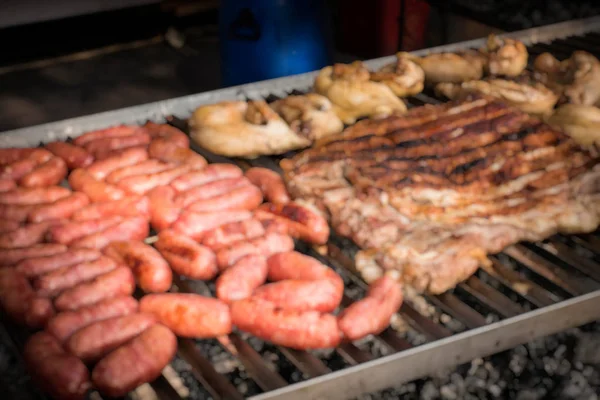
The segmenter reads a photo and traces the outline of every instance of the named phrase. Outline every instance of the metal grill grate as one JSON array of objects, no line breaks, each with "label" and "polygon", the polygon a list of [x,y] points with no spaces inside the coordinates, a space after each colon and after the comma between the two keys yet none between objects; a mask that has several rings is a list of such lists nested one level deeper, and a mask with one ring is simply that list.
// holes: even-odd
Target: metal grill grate
[{"label": "metal grill grate", "polygon": [[[173,400],[184,397],[193,398],[240,399],[253,396],[257,399],[347,398],[417,378],[444,367],[455,365],[509,348],[539,336],[550,334],[600,318],[600,311],[597,306],[600,296],[600,237],[597,233],[587,235],[555,236],[541,243],[513,245],[502,253],[490,257],[491,263],[451,291],[437,296],[424,296],[408,293],[393,325],[380,335],[355,343],[347,343],[334,350],[303,352],[271,345],[238,331],[219,340],[196,341],[181,338],[177,358],[158,380],[150,385],[158,399]],[[355,269],[352,260],[357,248],[347,240],[334,236],[326,247],[326,257],[321,249],[299,244],[301,251],[316,257],[336,270],[343,277],[346,287],[343,306],[364,296],[366,286]],[[586,50],[600,58],[600,33],[590,33],[529,46],[531,61],[538,54],[548,51],[560,58],[567,58],[574,49]],[[243,168],[261,166],[278,170],[278,159],[264,157],[248,162],[230,160],[195,149],[212,162],[235,162]],[[174,283],[178,291],[214,295],[214,284],[177,279]],[[21,348],[27,333],[9,324],[4,324],[17,349]],[[424,93],[408,99],[409,106],[415,106],[440,102],[430,94]],[[269,101],[290,92],[290,86],[287,90],[277,89],[264,94]],[[186,131],[185,121],[170,116],[168,122]],[[142,387],[132,397],[146,398]],[[32,392],[28,398],[41,400],[42,394]],[[14,373],[20,375],[24,371],[19,363]],[[98,393],[90,393],[91,398],[99,398]]]}]

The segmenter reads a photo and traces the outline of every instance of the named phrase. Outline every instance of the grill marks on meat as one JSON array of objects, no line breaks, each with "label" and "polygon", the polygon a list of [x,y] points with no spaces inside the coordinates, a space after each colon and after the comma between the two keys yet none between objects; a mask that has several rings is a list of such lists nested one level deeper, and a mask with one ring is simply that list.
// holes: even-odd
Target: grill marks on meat
[{"label": "grill marks on meat", "polygon": [[472,96],[467,101],[415,108],[403,116],[393,116],[382,120],[359,122],[344,133],[281,163],[292,196],[312,202],[329,214],[332,224],[340,235],[351,238],[363,249],[357,256],[357,266],[369,282],[378,278],[384,270],[398,270],[398,277],[419,290],[439,293],[451,288],[474,273],[487,256],[521,240],[539,240],[558,232],[591,232],[600,224],[599,159],[578,147],[568,136],[525,114],[486,97]]}]

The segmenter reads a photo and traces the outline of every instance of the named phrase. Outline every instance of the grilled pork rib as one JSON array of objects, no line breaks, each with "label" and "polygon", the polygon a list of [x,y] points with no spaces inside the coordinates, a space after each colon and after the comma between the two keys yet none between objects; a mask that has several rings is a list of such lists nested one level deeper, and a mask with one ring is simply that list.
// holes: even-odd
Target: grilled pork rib
[{"label": "grilled pork rib", "polygon": [[440,293],[451,288],[474,273],[481,264],[487,262],[486,254],[498,252],[515,242],[540,240],[558,232],[591,232],[600,225],[600,159],[581,148],[565,134],[519,111],[488,97],[473,96],[466,101],[414,108],[404,116],[391,117],[380,121],[362,121],[318,147],[304,151],[292,159],[281,161],[288,186],[293,196],[313,203],[328,214],[335,229],[340,235],[350,238],[363,249],[356,257],[357,267],[368,281],[375,279],[385,270],[398,270],[403,281],[421,291]]}]

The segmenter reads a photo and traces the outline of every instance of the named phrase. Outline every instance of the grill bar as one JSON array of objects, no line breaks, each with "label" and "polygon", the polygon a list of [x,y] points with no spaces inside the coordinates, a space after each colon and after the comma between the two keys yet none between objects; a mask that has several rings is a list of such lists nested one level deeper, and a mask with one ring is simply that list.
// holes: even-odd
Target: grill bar
[{"label": "grill bar", "polygon": [[[271,346],[293,368],[309,379],[295,383],[260,351],[255,350],[244,334],[237,332],[213,342],[240,362],[240,370],[244,370],[263,393],[252,398],[259,399],[347,398],[427,375],[437,370],[513,347],[532,339],[600,318],[597,303],[600,299],[599,237],[590,234],[552,238],[544,243],[515,245],[502,254],[490,257],[490,264],[451,292],[436,296],[421,296],[409,293],[396,318],[405,324],[396,330],[389,328],[381,334],[360,343],[345,343],[332,353],[306,352]],[[299,76],[232,88],[11,132],[0,137],[0,146],[36,145],[40,141],[56,140],[88,130],[121,123],[139,123],[145,120],[166,121],[186,131],[186,122],[176,117],[186,117],[197,105],[232,99],[278,97],[305,92],[312,84],[313,74]],[[589,30],[600,30],[600,17],[506,35],[536,44],[530,47],[530,64],[537,53],[548,51],[560,58],[567,58],[575,47],[598,55],[600,51],[600,35]],[[188,364],[194,377],[211,396],[218,399],[240,399],[245,397],[225,374],[218,371],[195,340],[180,339],[178,356]],[[327,246],[327,256],[322,256],[313,249],[304,249],[338,271],[348,283],[360,291],[347,289],[343,302],[344,307],[363,296],[366,286],[355,268],[351,256],[357,249],[344,239],[334,237]],[[248,162],[219,157],[194,148],[212,162],[236,163],[242,167],[261,166],[281,172],[275,159],[264,157]],[[170,400],[182,398],[166,373],[151,386],[160,399]],[[179,291],[211,294],[210,287],[203,282],[176,280]],[[440,103],[432,93],[423,93],[406,100],[409,106]],[[482,47],[484,39],[446,46],[431,51],[453,51],[457,49]],[[25,333],[11,328],[11,338],[22,347]],[[373,69],[391,62],[393,57],[366,62]],[[427,343],[412,343],[414,333],[422,335]],[[502,321],[492,322],[483,316],[489,313],[497,315]],[[380,348],[385,357],[373,353],[369,346]],[[593,252],[590,257],[578,249]],[[551,42],[558,35],[565,37]],[[430,50],[415,52],[422,55]],[[526,312],[532,306],[538,309]]]}]

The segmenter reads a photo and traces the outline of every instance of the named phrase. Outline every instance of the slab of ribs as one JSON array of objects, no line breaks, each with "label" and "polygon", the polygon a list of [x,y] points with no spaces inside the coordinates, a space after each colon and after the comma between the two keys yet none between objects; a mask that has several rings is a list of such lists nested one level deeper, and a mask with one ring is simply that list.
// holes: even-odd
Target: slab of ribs
[{"label": "slab of ribs", "polygon": [[377,120],[364,120],[348,128],[345,132],[281,162],[287,184],[293,196],[313,204],[327,214],[337,233],[354,241],[361,249],[356,256],[356,266],[368,282],[387,272],[418,291],[435,294],[444,292],[472,275],[480,265],[489,262],[487,256],[520,241],[539,241],[557,233],[581,233],[594,231],[600,223],[600,159],[597,149],[583,149],[565,134],[526,114],[490,98],[474,96],[462,101],[414,108],[404,115]]}]

